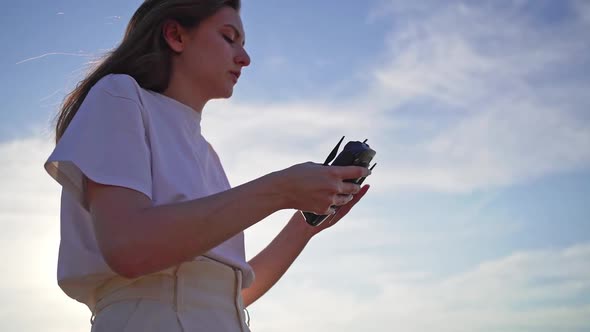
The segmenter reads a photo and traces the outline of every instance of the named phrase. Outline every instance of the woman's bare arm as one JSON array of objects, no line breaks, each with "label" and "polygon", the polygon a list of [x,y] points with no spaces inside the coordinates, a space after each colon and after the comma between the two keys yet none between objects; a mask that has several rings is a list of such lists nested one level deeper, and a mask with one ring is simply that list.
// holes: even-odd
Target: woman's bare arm
[{"label": "woman's bare arm", "polygon": [[158,271],[191,259],[206,252],[278,210],[288,208],[325,213],[331,205],[341,205],[345,203],[341,195],[359,192],[360,186],[341,181],[368,175],[366,168],[352,166],[344,167],[327,167],[310,163],[304,163],[260,178],[218,194],[184,202],[157,206],[153,206],[148,197],[136,191],[121,187],[102,185],[89,180],[86,193],[99,247],[108,265],[118,274],[131,278]]},{"label": "woman's bare arm", "polygon": [[291,265],[303,250],[309,241],[320,232],[336,224],[341,219],[347,215],[350,210],[366,193],[370,186],[366,185],[345,205],[340,207],[336,214],[327,218],[324,222],[317,226],[311,226],[307,224],[302,214],[296,211],[286,225],[277,236],[273,239],[269,245],[256,255],[248,262],[252,267],[256,277],[253,283],[249,287],[242,290],[243,303],[246,307],[254,302],[274,286],[287,271]]}]

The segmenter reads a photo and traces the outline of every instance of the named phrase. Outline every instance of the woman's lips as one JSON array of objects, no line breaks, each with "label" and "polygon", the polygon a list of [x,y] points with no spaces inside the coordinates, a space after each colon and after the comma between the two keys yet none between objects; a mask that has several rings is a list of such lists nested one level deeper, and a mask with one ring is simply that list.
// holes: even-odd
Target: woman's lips
[{"label": "woman's lips", "polygon": [[235,84],[238,80],[240,75],[240,72],[232,71],[230,71],[230,73],[233,77],[234,78],[234,82]]}]

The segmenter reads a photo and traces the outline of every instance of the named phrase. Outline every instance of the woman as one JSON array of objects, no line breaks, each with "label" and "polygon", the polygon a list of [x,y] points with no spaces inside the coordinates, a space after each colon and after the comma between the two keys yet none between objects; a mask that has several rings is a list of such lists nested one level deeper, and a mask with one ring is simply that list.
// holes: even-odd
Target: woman
[{"label": "woman", "polygon": [[[201,113],[207,101],[217,98],[229,98],[243,68],[249,65],[250,59],[244,48],[245,34],[239,14],[240,0],[146,0],[133,15],[121,44],[96,67],[65,100],[57,120],[55,149],[45,164],[46,171],[63,186],[61,206],[61,239],[58,264],[58,283],[67,295],[87,305],[92,312],[92,331],[247,331],[243,309],[258,299],[278,281],[311,238],[343,217],[368,189],[342,180],[366,176],[371,172],[361,167],[327,167],[312,163],[303,163],[270,174],[231,189],[216,152],[200,133]],[[281,209],[295,209],[333,216],[318,227],[309,227],[297,211],[278,236],[261,252],[249,261],[245,260],[243,230]],[[337,215],[333,206],[340,206]]]}]

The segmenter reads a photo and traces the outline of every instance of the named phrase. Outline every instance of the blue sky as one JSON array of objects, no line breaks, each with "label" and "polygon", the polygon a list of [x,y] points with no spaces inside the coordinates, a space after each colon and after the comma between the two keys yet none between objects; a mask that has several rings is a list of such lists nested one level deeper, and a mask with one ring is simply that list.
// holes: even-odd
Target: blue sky
[{"label": "blue sky", "polygon": [[[408,331],[580,331],[590,330],[590,115],[590,41],[590,4],[586,1],[284,1],[245,1],[242,13],[252,65],[245,69],[232,99],[212,102],[203,112],[203,131],[220,155],[233,186],[302,161],[322,162],[342,134],[352,141],[366,139],[376,149],[378,166],[368,182],[373,186],[364,200],[341,223],[314,239],[282,281],[251,309],[253,331],[286,331],[390,331],[394,327]],[[0,222],[5,260],[17,273],[3,277],[0,328],[27,331],[37,330],[76,331],[88,328],[86,307],[66,298],[56,286],[55,273],[59,235],[59,187],[42,170],[42,163],[52,150],[50,121],[65,94],[82,78],[87,62],[118,44],[127,22],[140,1],[20,1],[5,8],[0,25],[0,43],[4,45],[0,60],[0,159]],[[264,247],[282,226],[291,212],[282,210],[246,231],[248,257]]]}]

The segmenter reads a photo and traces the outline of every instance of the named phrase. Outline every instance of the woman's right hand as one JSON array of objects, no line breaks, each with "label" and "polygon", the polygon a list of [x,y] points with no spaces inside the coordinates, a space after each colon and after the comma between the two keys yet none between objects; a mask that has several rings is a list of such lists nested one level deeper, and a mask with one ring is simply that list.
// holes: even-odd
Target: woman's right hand
[{"label": "woman's right hand", "polygon": [[370,171],[366,168],[358,166],[326,166],[311,162],[298,164],[274,173],[280,191],[285,198],[286,208],[291,208],[314,213],[320,215],[326,215],[332,212],[331,206],[340,206],[346,204],[352,199],[352,195],[360,192],[360,185],[343,181],[350,179],[355,179],[370,175]]}]

